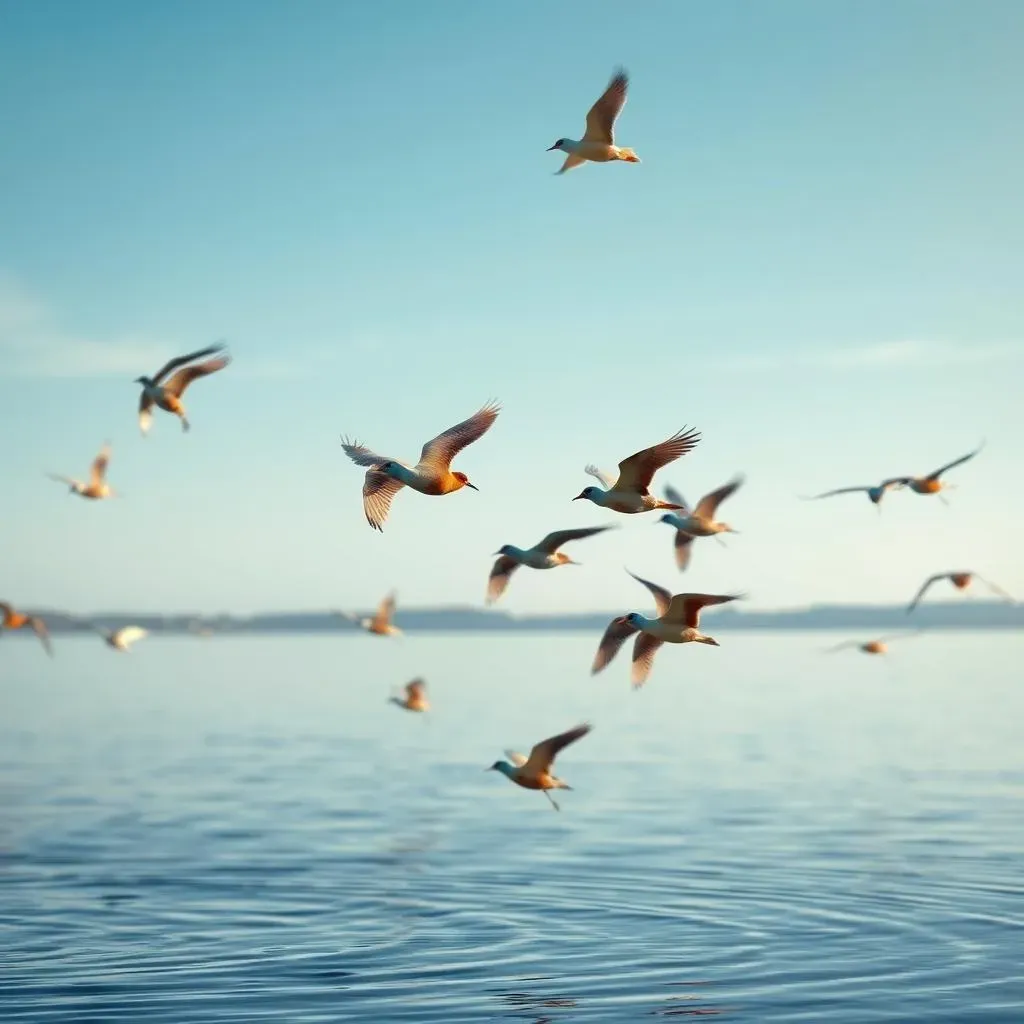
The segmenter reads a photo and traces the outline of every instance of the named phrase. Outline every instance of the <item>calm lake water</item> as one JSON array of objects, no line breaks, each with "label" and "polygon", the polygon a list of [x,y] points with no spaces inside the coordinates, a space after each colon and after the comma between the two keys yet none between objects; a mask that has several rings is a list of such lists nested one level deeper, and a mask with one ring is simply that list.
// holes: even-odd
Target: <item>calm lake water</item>
[{"label": "calm lake water", "polygon": [[[836,635],[720,632],[723,647],[663,647],[647,687],[634,693],[628,683],[628,647],[603,675],[588,676],[597,635],[411,635],[398,642],[369,636],[150,638],[120,656],[94,638],[57,639],[52,662],[35,642],[7,637],[0,645],[0,1015],[4,1022],[444,1021],[627,1022],[666,1017],[762,1022],[1023,1022],[1024,1007],[1024,637],[994,633],[930,635],[895,644],[889,657],[819,653]],[[556,768],[575,790],[560,795],[562,812],[486,768],[508,747],[521,748],[585,719],[595,731],[562,753]],[[424,674],[434,711],[416,716],[385,703],[392,687]]]}]

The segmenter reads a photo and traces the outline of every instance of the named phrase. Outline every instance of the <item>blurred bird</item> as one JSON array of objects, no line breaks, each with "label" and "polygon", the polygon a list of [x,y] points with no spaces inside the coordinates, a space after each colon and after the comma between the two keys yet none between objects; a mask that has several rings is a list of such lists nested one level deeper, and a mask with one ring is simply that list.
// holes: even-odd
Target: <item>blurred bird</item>
[{"label": "blurred bird", "polygon": [[698,628],[701,611],[704,607],[738,600],[742,595],[677,594],[672,596],[664,589],[631,573],[628,573],[648,588],[654,596],[659,613],[657,618],[650,618],[634,612],[613,619],[604,633],[592,666],[591,674],[596,674],[610,662],[627,637],[637,632],[632,655],[631,682],[635,688],[642,686],[650,674],[654,656],[663,643],[681,643],[696,642],[716,646],[721,646],[713,637],[702,634]]},{"label": "blurred bird", "polygon": [[608,525],[588,528],[570,529],[550,533],[534,546],[525,550],[508,544],[502,546],[496,554],[500,556],[493,565],[488,581],[486,603],[490,604],[497,600],[505,590],[513,572],[521,565],[536,569],[548,569],[562,565],[580,565],[557,549],[569,541],[586,538],[613,528]]},{"label": "blurred bird", "polygon": [[69,493],[75,493],[86,499],[100,500],[115,496],[115,491],[105,482],[105,474],[108,466],[111,453],[110,443],[106,442],[92,463],[89,482],[84,483],[72,478],[55,474],[46,474],[49,478],[69,485]]},{"label": "blurred bird", "polygon": [[380,602],[376,614],[371,618],[359,618],[338,610],[334,613],[349,621],[356,623],[362,628],[370,633],[383,636],[402,636],[402,630],[392,624],[392,620],[396,605],[397,596],[395,592],[391,592]]},{"label": "blurred bird", "polygon": [[[139,407],[139,425],[143,436],[148,433],[152,420],[152,409],[154,405],[175,415],[180,419],[183,431],[188,431],[190,426],[181,397],[191,382],[199,378],[221,370],[229,364],[231,357],[216,354],[223,352],[223,346],[215,345],[169,361],[152,378],[141,376],[135,379],[135,383],[141,383],[143,387]],[[184,365],[208,355],[217,355],[217,357],[191,366]],[[163,379],[174,370],[178,370],[162,384]]]},{"label": "blurred bird", "polygon": [[95,624],[88,620],[78,620],[99,634],[107,645],[118,651],[127,652],[132,644],[148,635],[149,631],[142,627],[131,625],[120,627],[112,630]]},{"label": "blurred bird", "polygon": [[906,610],[908,614],[913,611],[927,590],[935,583],[948,578],[956,589],[963,590],[967,588],[974,578],[983,583],[994,593],[1011,603],[1015,603],[1014,598],[1004,590],[995,584],[972,571],[966,571],[960,570],[941,573],[930,576],[922,585],[910,603]]},{"label": "blurred bird", "polygon": [[0,629],[7,630],[15,630],[27,627],[31,629],[39,639],[48,655],[53,656],[53,650],[47,627],[44,621],[41,617],[18,612],[9,603],[0,601],[0,614],[2,618],[0,622]]},{"label": "blurred bird", "polygon": [[407,684],[404,688],[405,697],[391,696],[388,701],[406,710],[417,712],[426,712],[429,708],[429,703],[425,694],[425,682],[420,678],[416,678]]},{"label": "blurred bird", "polygon": [[548,791],[554,789],[572,789],[567,783],[551,774],[551,768],[558,753],[567,746],[584,736],[593,728],[590,724],[584,723],[567,731],[539,742],[532,749],[528,758],[519,753],[509,750],[504,751],[509,761],[496,761],[487,770],[497,770],[518,785],[524,788],[543,791],[556,811],[561,809]]},{"label": "blurred bird", "polygon": [[951,489],[956,486],[945,482],[939,478],[949,470],[958,466],[972,459],[984,448],[984,440],[976,449],[963,456],[956,459],[925,476],[919,477],[899,477],[892,481],[909,488],[915,493],[924,495],[931,494],[937,494],[944,503],[948,503],[939,491]]},{"label": "blurred bird", "polygon": [[621,161],[639,163],[640,159],[631,148],[615,146],[613,134],[615,122],[627,100],[628,74],[620,68],[614,75],[602,96],[597,100],[587,114],[585,132],[581,141],[560,138],[547,151],[559,150],[568,154],[561,168],[556,174],[562,174],[588,161],[597,162]]},{"label": "blurred bird", "polygon": [[853,486],[835,489],[811,496],[802,498],[802,500],[814,500],[842,494],[864,492],[880,512],[880,503],[887,490],[900,488],[904,485],[898,478],[884,480],[881,484],[874,486]]},{"label": "blurred bird", "polygon": [[855,648],[866,654],[878,655],[888,653],[888,644],[894,640],[919,635],[923,630],[891,634],[867,642],[859,641],[845,641],[831,647],[825,648],[822,653],[832,653],[846,649]]},{"label": "blurred bird", "polygon": [[[738,533],[730,524],[714,519],[719,504],[733,494],[743,484],[743,476],[737,477],[701,498],[693,510],[680,513],[668,513],[660,517],[658,523],[667,523],[675,528],[674,549],[677,566],[682,572],[689,563],[692,541],[698,537],[714,536],[724,532]],[[680,493],[667,484],[664,491],[667,500],[688,510],[687,503]]]},{"label": "blurred bird", "polygon": [[605,489],[589,486],[572,500],[586,499],[599,506],[625,514],[636,514],[656,509],[685,510],[682,504],[662,501],[650,494],[649,487],[657,470],[692,450],[700,440],[699,431],[684,429],[659,444],[633,454],[618,464],[619,474],[615,482],[594,465],[588,465],[584,471],[600,480]]},{"label": "blurred bird", "polygon": [[381,532],[394,496],[403,486],[409,486],[423,494],[442,495],[467,487],[477,490],[464,473],[450,470],[451,460],[464,448],[481,437],[493,424],[501,408],[493,402],[487,404],[470,417],[445,431],[425,444],[422,449],[419,462],[412,469],[392,459],[375,454],[359,442],[342,437],[342,446],[346,454],[358,465],[367,467],[362,494],[365,517],[370,525]]}]

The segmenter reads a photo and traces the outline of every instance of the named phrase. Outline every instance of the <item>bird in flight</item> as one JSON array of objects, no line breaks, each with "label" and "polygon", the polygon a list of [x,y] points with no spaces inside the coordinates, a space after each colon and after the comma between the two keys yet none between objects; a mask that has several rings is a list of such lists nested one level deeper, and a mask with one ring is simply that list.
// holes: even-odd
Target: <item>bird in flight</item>
[{"label": "bird in flight", "polygon": [[918,635],[924,630],[898,633],[879,637],[869,641],[845,641],[828,648],[824,649],[823,653],[833,653],[841,650],[855,648],[864,653],[874,655],[887,654],[889,644],[894,640]]},{"label": "bird in flight", "polygon": [[524,788],[543,791],[556,811],[561,809],[549,792],[552,788],[569,790],[573,788],[550,772],[554,761],[559,752],[591,731],[592,725],[586,723],[539,742],[533,747],[528,757],[511,750],[504,751],[509,761],[495,761],[487,770],[499,771],[516,784]]},{"label": "bird in flight", "polygon": [[382,532],[394,495],[405,485],[426,495],[443,495],[468,487],[477,490],[464,473],[450,470],[451,460],[464,448],[481,437],[493,424],[500,410],[498,403],[490,402],[467,419],[446,430],[423,445],[419,462],[411,468],[393,459],[376,454],[359,442],[342,437],[342,447],[351,460],[358,465],[368,467],[362,490],[364,513],[371,527]]},{"label": "bird in flight", "polygon": [[606,89],[587,114],[585,131],[582,139],[578,141],[560,137],[547,151],[564,151],[567,155],[561,168],[556,174],[560,175],[588,161],[598,162],[622,161],[640,164],[640,159],[632,149],[614,145],[614,125],[626,101],[629,80],[626,71],[621,69],[615,73]]},{"label": "bird in flight", "polygon": [[382,599],[375,614],[372,618],[358,618],[341,611],[335,613],[348,621],[357,623],[361,628],[372,634],[384,636],[401,636],[403,631],[393,624],[393,619],[397,598],[396,592],[391,592]]},{"label": "bird in flight", "polygon": [[404,697],[391,696],[388,701],[406,710],[417,712],[426,712],[429,708],[429,703],[425,694],[425,682],[420,677],[408,682],[404,688]]},{"label": "bird in flight", "polygon": [[743,476],[737,476],[717,489],[703,496],[692,510],[679,492],[669,485],[664,488],[665,497],[672,503],[687,510],[680,513],[667,513],[659,518],[658,523],[667,523],[675,528],[674,549],[676,563],[680,571],[685,570],[689,562],[692,543],[697,537],[715,536],[724,532],[738,533],[730,524],[714,519],[718,506],[738,489],[743,482]]},{"label": "bird in flight", "polygon": [[69,493],[75,493],[86,499],[100,500],[115,496],[115,492],[106,482],[105,477],[111,454],[111,447],[108,441],[103,446],[91,465],[90,476],[88,483],[82,482],[76,479],[56,474],[46,474],[53,480],[67,484],[69,488]]},{"label": "bird in flight", "polygon": [[899,478],[886,479],[877,485],[853,486],[838,488],[815,495],[803,498],[802,500],[815,500],[848,493],[866,493],[872,503],[880,510],[880,503],[888,489],[898,489],[903,486]]},{"label": "bird in flight", "polygon": [[12,605],[6,602],[0,601],[0,630],[16,630],[27,627],[33,631],[42,644],[48,655],[53,656],[53,650],[47,626],[41,617],[20,612],[14,609]]},{"label": "bird in flight", "polygon": [[934,574],[925,580],[906,609],[908,614],[914,610],[927,590],[934,584],[947,578],[957,590],[965,590],[975,578],[983,583],[994,593],[1011,603],[1015,603],[1013,597],[1000,587],[976,573],[972,571],[960,570]]},{"label": "bird in flight", "polygon": [[[229,365],[230,357],[222,354],[224,346],[216,345],[168,361],[153,377],[141,376],[135,379],[135,383],[141,383],[143,387],[139,407],[139,424],[141,433],[146,436],[151,426],[153,405],[180,418],[183,431],[188,431],[190,426],[181,397],[192,381],[220,370]],[[204,362],[185,365],[206,356],[216,356]]]},{"label": "bird in flight", "polygon": [[945,499],[940,492],[955,487],[941,479],[941,476],[951,469],[963,464],[972,459],[984,448],[984,440],[976,449],[944,465],[925,476],[917,477],[897,477],[894,481],[890,481],[909,488],[915,493],[924,495],[937,494],[944,503]]}]

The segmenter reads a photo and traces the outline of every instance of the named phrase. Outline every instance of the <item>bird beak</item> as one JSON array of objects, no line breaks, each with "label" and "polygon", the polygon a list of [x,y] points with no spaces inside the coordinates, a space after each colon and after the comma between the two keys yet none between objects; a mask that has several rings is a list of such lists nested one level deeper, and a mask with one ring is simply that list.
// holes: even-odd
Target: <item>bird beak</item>
[{"label": "bird beak", "polygon": [[479,491],[479,488],[478,488],[473,484],[467,480],[465,483],[465,486],[477,491]]},{"label": "bird beak", "polygon": [[554,145],[550,147],[548,147],[546,151],[551,151],[557,149],[557,144]]},{"label": "bird beak", "polygon": [[583,492],[572,499],[573,501],[582,499],[586,496]]}]

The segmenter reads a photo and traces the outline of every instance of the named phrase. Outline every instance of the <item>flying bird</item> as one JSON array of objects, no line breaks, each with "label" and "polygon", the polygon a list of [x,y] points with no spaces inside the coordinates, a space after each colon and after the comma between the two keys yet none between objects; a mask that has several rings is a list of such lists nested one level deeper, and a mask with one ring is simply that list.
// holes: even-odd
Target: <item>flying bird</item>
[{"label": "flying bird", "polygon": [[82,620],[87,627],[92,629],[100,635],[108,646],[117,651],[127,652],[132,644],[148,635],[149,631],[142,627],[131,625],[110,629],[97,625],[87,620]]},{"label": "flying bird", "polygon": [[500,410],[498,403],[490,402],[467,419],[446,430],[423,446],[419,461],[412,469],[395,460],[375,454],[359,442],[342,437],[342,447],[351,460],[358,465],[368,467],[362,489],[364,513],[370,526],[382,532],[394,495],[405,485],[426,495],[443,495],[468,487],[478,490],[465,474],[450,469],[451,460],[464,448],[481,437],[493,424]]},{"label": "flying bird", "polygon": [[910,603],[906,610],[908,614],[913,611],[925,593],[933,584],[947,578],[957,590],[965,590],[975,578],[983,583],[994,593],[1011,603],[1015,603],[1014,598],[1000,587],[974,572],[961,570],[935,574],[926,579]]},{"label": "flying bird", "polygon": [[628,74],[620,69],[614,75],[602,96],[596,101],[586,116],[586,128],[581,141],[561,137],[547,151],[558,150],[568,154],[558,174],[562,174],[588,161],[597,162],[622,161],[640,164],[640,159],[632,149],[614,145],[614,124],[626,101],[628,85]]},{"label": "flying bird", "polygon": [[618,464],[619,475],[614,482],[595,465],[588,465],[584,471],[600,480],[604,489],[588,486],[572,500],[586,499],[599,506],[625,514],[635,514],[659,509],[684,510],[683,505],[659,499],[650,494],[649,487],[657,470],[692,450],[700,440],[700,432],[685,428],[657,445],[635,453]]},{"label": "flying bird", "polygon": [[657,618],[650,618],[634,612],[613,619],[602,637],[590,672],[595,675],[610,662],[626,639],[637,632],[632,655],[631,682],[636,689],[646,682],[652,667],[654,655],[663,643],[681,643],[696,642],[716,646],[721,646],[713,637],[702,634],[699,629],[700,612],[704,607],[738,600],[743,595],[713,595],[698,593],[670,594],[664,589],[629,572],[634,579],[646,586],[654,596],[658,611]]},{"label": "flying bird", "polygon": [[680,513],[668,513],[660,517],[658,523],[667,523],[675,528],[674,549],[677,567],[682,571],[686,569],[689,562],[692,542],[695,538],[713,536],[725,532],[738,533],[729,523],[716,521],[715,516],[719,504],[732,495],[743,484],[743,476],[737,476],[727,483],[702,497],[693,510],[689,512],[687,503],[680,493],[668,484],[664,489],[665,496],[671,502],[688,510]]},{"label": "flying bird", "polygon": [[917,630],[907,633],[890,634],[866,642],[853,640],[845,641],[831,647],[824,649],[822,653],[833,653],[841,650],[855,648],[864,653],[874,655],[887,654],[889,644],[894,640],[918,635],[924,630]]},{"label": "flying bird", "polygon": [[23,613],[15,610],[9,603],[0,601],[0,630],[15,630],[27,627],[32,630],[39,639],[48,655],[53,656],[53,650],[47,626],[41,617]]},{"label": "flying bird", "polygon": [[584,723],[562,733],[539,742],[533,747],[528,758],[519,753],[509,750],[504,751],[509,761],[496,761],[487,770],[497,770],[518,785],[524,788],[543,791],[556,811],[561,809],[548,790],[557,789],[569,790],[573,788],[550,772],[556,756],[564,748],[589,733],[593,726]]},{"label": "flying bird", "polygon": [[416,678],[404,686],[404,697],[391,696],[388,701],[406,710],[417,712],[426,712],[429,708],[429,703],[425,694],[425,682],[420,678]]},{"label": "flying bird", "polygon": [[802,500],[816,500],[846,493],[866,493],[872,503],[880,510],[880,503],[887,490],[900,488],[904,485],[899,478],[885,480],[878,485],[856,486],[845,487],[831,490],[815,495],[803,498]]},{"label": "flying bird", "polygon": [[402,636],[402,630],[395,626],[392,621],[396,605],[397,595],[392,592],[381,600],[375,615],[371,618],[358,618],[338,610],[336,614],[349,621],[357,623],[360,627],[370,633],[383,636]]},{"label": "flying bird", "polygon": [[976,449],[958,458],[922,477],[896,477],[894,482],[910,488],[914,493],[925,495],[930,494],[938,494],[940,500],[945,501],[940,492],[955,486],[947,483],[940,478],[946,472],[974,458],[984,448],[984,440]]},{"label": "flying bird", "polygon": [[[163,410],[176,415],[180,419],[183,431],[189,431],[190,425],[181,398],[187,388],[194,380],[221,370],[229,364],[231,357],[219,354],[224,351],[222,345],[215,345],[170,360],[152,377],[141,376],[135,379],[135,383],[141,383],[143,387],[139,407],[139,426],[143,435],[148,434],[152,421],[152,409],[154,405]],[[206,356],[216,356],[204,362],[186,365]]]},{"label": "flying bird", "polygon": [[493,603],[503,594],[514,571],[521,565],[535,569],[548,569],[567,564],[580,565],[558,549],[567,542],[589,537],[612,528],[607,526],[563,530],[550,533],[534,546],[525,550],[509,544],[503,545],[499,550],[488,580],[486,603]]},{"label": "flying bird", "polygon": [[91,465],[90,476],[88,483],[57,474],[47,474],[50,479],[67,484],[69,488],[69,493],[75,493],[86,499],[100,500],[115,496],[114,490],[106,483],[105,476],[111,453],[111,447],[108,441],[103,446]]}]

